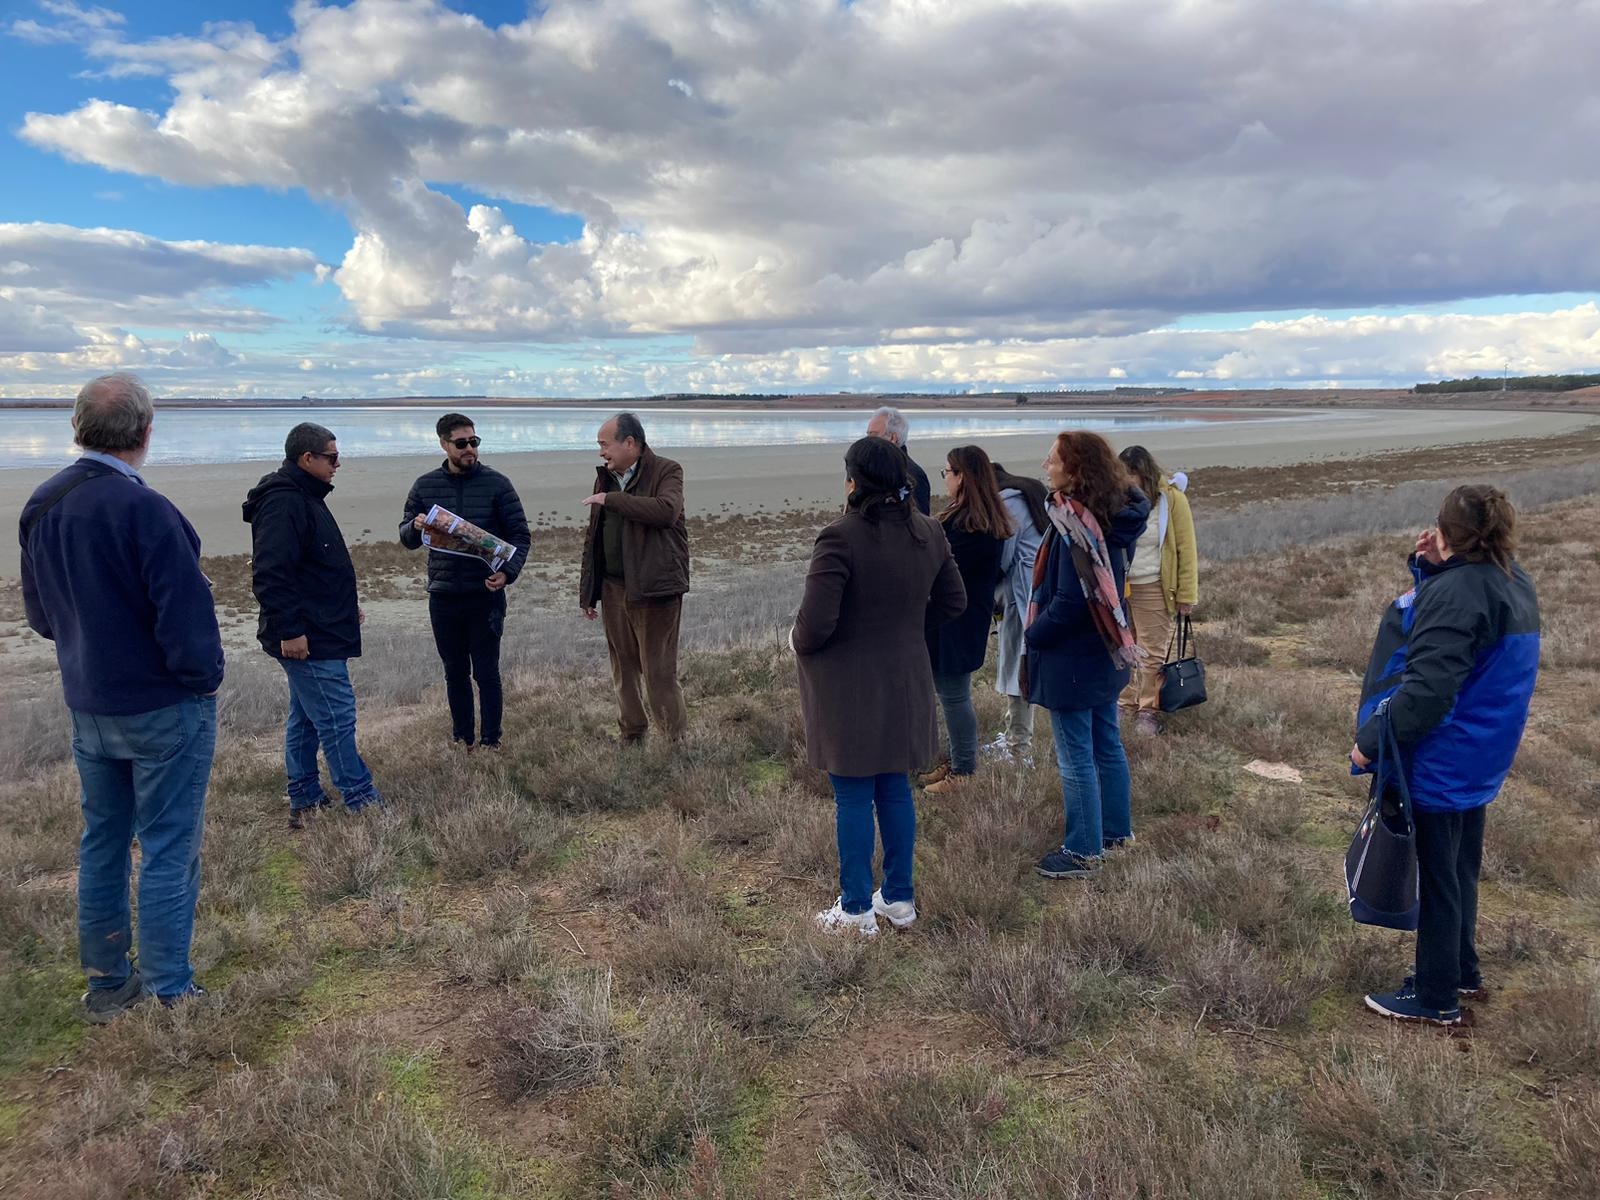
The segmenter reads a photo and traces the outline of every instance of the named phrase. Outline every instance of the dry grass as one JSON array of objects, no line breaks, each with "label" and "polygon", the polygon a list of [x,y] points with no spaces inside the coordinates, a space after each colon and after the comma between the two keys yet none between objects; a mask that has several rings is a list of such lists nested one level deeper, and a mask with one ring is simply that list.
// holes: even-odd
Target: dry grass
[{"label": "dry grass", "polygon": [[[818,513],[696,527],[703,590],[687,608],[683,672],[693,720],[684,745],[618,748],[599,631],[570,613],[572,535],[554,532],[530,570],[505,643],[508,751],[499,759],[441,754],[442,691],[432,647],[403,621],[373,629],[357,674],[363,749],[392,804],[385,814],[326,813],[301,835],[283,829],[281,670],[255,652],[233,653],[210,797],[195,958],[212,1000],[170,1012],[150,1007],[104,1030],[79,1027],[73,879],[78,797],[47,673],[18,686],[1,751],[0,890],[0,1192],[32,1196],[364,1196],[778,1198],[1270,1197],[1593,1196],[1600,1173],[1600,930],[1600,703],[1591,686],[1600,559],[1570,534],[1600,519],[1593,499],[1527,519],[1522,554],[1546,608],[1546,660],[1528,736],[1505,796],[1490,811],[1480,941],[1492,993],[1468,1039],[1387,1030],[1360,1011],[1360,994],[1409,970],[1408,939],[1348,922],[1337,868],[1364,791],[1342,771],[1359,671],[1383,604],[1406,586],[1403,528],[1443,484],[1389,491],[1369,513],[1335,505],[1238,514],[1280,540],[1256,557],[1207,563],[1201,636],[1213,700],[1173,719],[1162,739],[1129,739],[1137,840],[1086,881],[1047,883],[1030,866],[1060,835],[1061,797],[1047,727],[1039,728],[1037,769],[987,768],[956,794],[919,800],[918,925],[868,942],[819,935],[808,918],[835,895],[834,811],[826,779],[805,765],[793,663],[780,642]],[[379,546],[357,551],[375,593],[410,597],[416,560]],[[1207,550],[1220,560],[1229,543],[1199,475],[1193,491]],[[1239,769],[1254,757],[1297,767],[1303,784],[1269,783]],[[975,690],[986,730],[999,711],[986,682]]]}]

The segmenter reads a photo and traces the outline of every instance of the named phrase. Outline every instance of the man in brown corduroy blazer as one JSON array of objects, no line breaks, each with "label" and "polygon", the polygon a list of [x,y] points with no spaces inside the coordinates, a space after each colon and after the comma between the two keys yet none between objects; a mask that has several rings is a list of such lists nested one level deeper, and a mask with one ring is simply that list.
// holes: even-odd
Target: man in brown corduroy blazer
[{"label": "man in brown corduroy blazer", "polygon": [[613,680],[620,708],[619,728],[624,742],[642,740],[652,716],[658,731],[674,741],[684,733],[688,717],[676,669],[683,595],[689,590],[689,555],[683,505],[683,473],[679,463],[656,455],[647,445],[641,422],[632,413],[620,413],[601,426],[597,438],[601,460],[594,493],[583,502],[591,507],[580,578],[580,606],[587,619],[603,618]]}]

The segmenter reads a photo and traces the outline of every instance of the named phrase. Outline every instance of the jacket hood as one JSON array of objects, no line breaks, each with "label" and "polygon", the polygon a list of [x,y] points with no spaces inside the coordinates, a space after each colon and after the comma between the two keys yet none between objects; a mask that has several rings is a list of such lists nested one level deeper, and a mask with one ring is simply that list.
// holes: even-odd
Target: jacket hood
[{"label": "jacket hood", "polygon": [[277,492],[290,491],[303,492],[319,499],[327,496],[333,489],[333,485],[316,479],[303,471],[296,465],[286,461],[275,471],[263,477],[248,493],[242,507],[243,520],[248,524],[253,521],[266,497]]},{"label": "jacket hood", "polygon": [[1179,471],[1172,474],[1169,478],[1169,483],[1180,492],[1186,492],[1189,480],[1186,473]]}]

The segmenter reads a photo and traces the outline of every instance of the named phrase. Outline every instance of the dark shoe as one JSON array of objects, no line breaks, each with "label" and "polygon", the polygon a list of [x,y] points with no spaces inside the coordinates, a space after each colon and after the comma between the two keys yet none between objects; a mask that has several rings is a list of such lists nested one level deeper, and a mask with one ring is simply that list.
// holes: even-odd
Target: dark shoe
[{"label": "dark shoe", "polygon": [[344,806],[346,812],[350,814],[377,813],[384,810],[386,806],[385,801],[379,792],[375,791],[353,801],[346,800]]},{"label": "dark shoe", "polygon": [[1098,866],[1098,860],[1085,857],[1074,853],[1058,850],[1045,855],[1036,866],[1036,873],[1046,878],[1056,879],[1085,877],[1094,874]]},{"label": "dark shoe", "polygon": [[159,1002],[164,1008],[171,1009],[176,1007],[180,1004],[193,1000],[203,1000],[209,996],[208,990],[192,982],[185,990],[171,996],[159,997]]},{"label": "dark shoe", "polygon": [[114,989],[90,989],[82,995],[83,1016],[88,1022],[96,1024],[108,1024],[140,1003],[143,998],[143,983],[137,968],[131,970],[124,984]]},{"label": "dark shoe", "polygon": [[499,755],[504,751],[501,742],[496,741],[494,742],[481,742],[479,748],[492,755]]},{"label": "dark shoe", "polygon": [[288,829],[297,831],[304,829],[306,816],[314,811],[330,808],[333,800],[324,794],[319,800],[311,804],[298,807],[291,807],[288,820]]},{"label": "dark shoe", "polygon": [[1369,994],[1365,997],[1366,1007],[1387,1018],[1412,1023],[1425,1023],[1443,1026],[1451,1026],[1461,1022],[1461,1010],[1459,1006],[1448,1009],[1434,1009],[1421,1004],[1413,988],[1404,985],[1393,993]]},{"label": "dark shoe", "polygon": [[1109,839],[1105,840],[1103,844],[1103,850],[1109,851],[1125,847],[1131,845],[1135,842],[1135,836],[1130,834],[1126,837]]},{"label": "dark shoe", "polygon": [[451,745],[451,750],[469,754],[474,750],[474,744],[469,740],[459,737],[453,737]]}]

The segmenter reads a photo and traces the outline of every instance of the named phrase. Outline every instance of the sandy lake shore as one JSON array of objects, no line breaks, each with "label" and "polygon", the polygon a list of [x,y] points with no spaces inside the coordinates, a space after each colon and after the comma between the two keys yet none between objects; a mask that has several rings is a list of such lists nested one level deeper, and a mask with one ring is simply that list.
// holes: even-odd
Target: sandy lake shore
[{"label": "sandy lake shore", "polygon": [[[1342,410],[1309,411],[1136,434],[1171,469],[1267,466],[1465,443],[1568,434],[1595,422],[1595,415],[1520,411]],[[689,511],[707,516],[788,509],[830,503],[842,494],[842,445],[656,449],[684,464]],[[274,464],[252,462],[148,469],[148,481],[174,500],[196,526],[207,554],[243,553],[249,549],[249,534],[238,509],[247,489]],[[349,459],[339,472],[330,503],[350,542],[394,538],[406,492],[414,479],[434,464],[430,455]],[[485,461],[511,476],[535,525],[568,525],[582,520],[596,460],[588,452],[543,452],[487,456]],[[1034,434],[983,439],[992,457],[1014,471],[1032,473],[1048,449],[1046,438]],[[59,467],[0,470],[0,504],[15,515],[35,488]],[[938,484],[937,471],[953,441],[917,440],[913,413],[912,453]],[[17,575],[19,550],[15,537],[0,538],[0,578]]]}]

